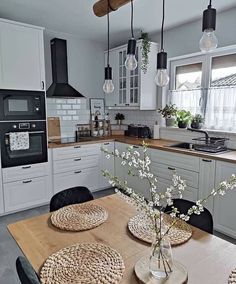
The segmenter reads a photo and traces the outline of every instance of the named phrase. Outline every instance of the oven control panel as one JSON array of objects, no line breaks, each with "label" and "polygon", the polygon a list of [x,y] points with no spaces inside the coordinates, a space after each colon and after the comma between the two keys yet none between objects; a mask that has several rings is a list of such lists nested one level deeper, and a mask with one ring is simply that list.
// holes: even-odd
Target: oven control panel
[{"label": "oven control panel", "polygon": [[23,122],[21,123],[13,124],[12,127],[12,129],[17,130],[32,130],[38,128],[37,124],[34,122]]}]

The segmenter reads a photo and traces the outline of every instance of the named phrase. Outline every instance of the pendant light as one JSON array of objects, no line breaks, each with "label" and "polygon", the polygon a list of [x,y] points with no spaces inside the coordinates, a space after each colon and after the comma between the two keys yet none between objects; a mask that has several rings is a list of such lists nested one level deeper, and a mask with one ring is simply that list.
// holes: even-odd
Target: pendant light
[{"label": "pendant light", "polygon": [[136,69],[138,64],[136,58],[135,53],[136,55],[136,41],[134,37],[133,24],[133,0],[131,0],[131,38],[128,42],[127,53],[127,57],[125,63],[125,65],[126,69],[132,71]]},{"label": "pendant light", "polygon": [[201,39],[200,38],[199,46],[202,52],[208,52],[213,50],[217,48],[218,42],[218,40],[215,34],[216,24],[216,9],[212,8],[212,0],[210,0],[209,4],[206,10],[204,10],[203,15],[202,27],[203,35]]},{"label": "pendant light", "polygon": [[107,0],[108,5],[107,8],[107,44],[108,49],[107,54],[107,67],[105,67],[105,81],[103,87],[103,91],[107,94],[112,93],[114,90],[114,85],[112,81],[112,66],[111,68],[109,64],[110,54],[110,14],[109,16],[110,10],[110,0]]},{"label": "pendant light", "polygon": [[161,32],[161,50],[157,55],[157,74],[155,78],[155,82],[158,86],[162,87],[166,86],[169,82],[169,76],[167,72],[167,54],[164,50],[164,42],[163,44],[164,38],[164,30],[165,12],[165,0],[163,0],[163,14]]}]

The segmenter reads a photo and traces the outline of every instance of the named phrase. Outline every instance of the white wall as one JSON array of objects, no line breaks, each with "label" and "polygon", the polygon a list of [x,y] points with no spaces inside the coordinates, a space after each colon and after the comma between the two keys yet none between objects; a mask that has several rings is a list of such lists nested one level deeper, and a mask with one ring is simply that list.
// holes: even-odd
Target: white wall
[{"label": "white wall", "polygon": [[[199,20],[165,31],[164,37],[165,49],[168,53],[169,58],[181,55],[190,54],[190,53],[199,52],[199,41],[202,35],[202,22],[203,21]],[[236,24],[236,8],[217,14],[217,21],[216,34],[219,41],[219,47],[221,47],[236,44],[236,34],[235,30]],[[160,41],[160,34],[152,35],[152,40],[158,42]]]},{"label": "white wall", "polygon": [[70,84],[87,98],[100,97],[104,97],[102,88],[104,77],[104,52],[102,44],[92,41],[80,39],[80,38],[72,35],[49,30],[46,29],[44,38],[45,44],[45,57],[46,79],[46,83],[47,89],[51,84],[52,80],[51,57],[50,40],[55,37],[60,38],[67,40],[68,67],[69,79]]}]

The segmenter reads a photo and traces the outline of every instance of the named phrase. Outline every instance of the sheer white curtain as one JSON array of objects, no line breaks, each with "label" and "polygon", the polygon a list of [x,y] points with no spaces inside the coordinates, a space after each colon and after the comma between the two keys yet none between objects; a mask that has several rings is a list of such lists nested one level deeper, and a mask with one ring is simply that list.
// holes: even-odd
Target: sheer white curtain
[{"label": "sheer white curtain", "polygon": [[176,105],[178,109],[182,109],[190,111],[193,115],[202,113],[201,112],[201,104],[202,90],[200,89],[197,89],[193,90],[189,90],[179,91],[181,90],[174,91],[170,91],[170,99],[171,103]]},{"label": "sheer white curtain", "polygon": [[236,87],[223,87],[221,88],[210,88],[208,91],[206,111],[205,120],[205,124],[206,128],[221,130],[232,131],[236,132]]}]

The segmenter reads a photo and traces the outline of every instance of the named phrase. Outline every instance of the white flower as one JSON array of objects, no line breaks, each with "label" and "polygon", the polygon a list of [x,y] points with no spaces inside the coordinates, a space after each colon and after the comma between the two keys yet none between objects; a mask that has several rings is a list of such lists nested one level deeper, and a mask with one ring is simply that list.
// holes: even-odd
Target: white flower
[{"label": "white flower", "polygon": [[122,166],[126,165],[126,161],[123,160],[121,163],[121,165],[124,165]]}]

